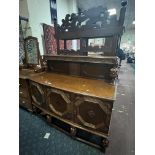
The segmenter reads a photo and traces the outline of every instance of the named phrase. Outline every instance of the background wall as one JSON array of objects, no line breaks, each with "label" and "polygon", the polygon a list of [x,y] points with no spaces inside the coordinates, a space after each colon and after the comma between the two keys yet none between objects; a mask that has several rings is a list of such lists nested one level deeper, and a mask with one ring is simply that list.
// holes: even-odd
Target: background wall
[{"label": "background wall", "polygon": [[20,5],[19,9],[19,13],[20,15],[28,18],[29,16],[28,8],[27,4],[27,0],[19,0],[19,7]]},{"label": "background wall", "polygon": [[[26,36],[24,37],[31,35],[38,38],[39,43],[39,47],[41,55],[45,54],[44,53],[44,51],[43,32],[42,23],[45,23],[49,25],[54,25],[51,23],[50,4],[49,0],[20,0],[19,3],[19,12],[21,16],[29,18],[29,23],[28,27],[30,27],[27,32]],[[58,24],[59,24],[63,23],[61,21],[64,17],[65,19],[66,14],[71,13],[76,13],[77,11],[77,7],[76,0],[57,0],[57,12]],[[77,45],[76,41],[73,41],[73,48],[75,49]]]},{"label": "background wall", "polygon": [[43,36],[43,29],[41,24],[44,23],[49,24],[50,26],[51,22],[50,7],[50,5],[49,0],[27,0],[28,5],[29,17],[29,21],[32,32],[32,36],[37,37],[39,42],[39,47],[41,55],[45,54],[44,53],[44,49]]},{"label": "background wall", "polygon": [[65,18],[66,14],[70,13],[69,12],[69,8],[68,4],[69,6],[68,0],[57,0],[57,12],[58,24],[59,24],[63,23],[60,21]]},{"label": "background wall", "polygon": [[[19,0],[19,15],[23,17],[29,18],[29,14],[27,0]],[[23,32],[24,37],[31,36],[32,34],[32,33],[29,22],[28,23],[24,21],[21,21],[23,30],[24,34]]]}]

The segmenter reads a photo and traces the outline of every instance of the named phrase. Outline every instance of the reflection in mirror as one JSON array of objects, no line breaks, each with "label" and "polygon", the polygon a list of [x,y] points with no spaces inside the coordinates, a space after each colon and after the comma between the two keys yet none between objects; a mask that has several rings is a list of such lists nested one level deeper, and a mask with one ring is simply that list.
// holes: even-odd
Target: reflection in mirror
[{"label": "reflection in mirror", "polygon": [[88,40],[88,55],[95,55],[110,56],[115,55],[115,51],[117,44],[116,45],[117,41],[117,37],[107,37],[103,38],[92,38]]},{"label": "reflection in mirror", "polygon": [[88,42],[88,55],[102,55],[103,53],[103,49],[105,46],[105,40],[107,39],[103,38],[91,38],[93,39],[89,39]]},{"label": "reflection in mirror", "polygon": [[59,54],[57,55],[80,55],[80,40],[78,39],[74,39],[70,40],[59,40],[59,43],[60,49],[57,53]]},{"label": "reflection in mirror", "polygon": [[100,47],[105,45],[105,38],[92,38],[94,39],[89,39],[88,44],[88,46],[92,46],[92,47],[96,46]]}]

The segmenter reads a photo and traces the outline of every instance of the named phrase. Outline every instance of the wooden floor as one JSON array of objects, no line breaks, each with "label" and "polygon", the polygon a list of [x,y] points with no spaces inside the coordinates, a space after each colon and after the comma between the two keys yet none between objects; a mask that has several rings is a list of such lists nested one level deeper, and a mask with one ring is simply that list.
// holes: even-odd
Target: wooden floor
[{"label": "wooden floor", "polygon": [[110,144],[107,150],[106,154],[109,155],[134,155],[135,153],[135,80],[134,69],[130,64],[126,64],[124,61],[120,69],[118,84],[116,101],[114,105],[112,116],[110,134]]}]

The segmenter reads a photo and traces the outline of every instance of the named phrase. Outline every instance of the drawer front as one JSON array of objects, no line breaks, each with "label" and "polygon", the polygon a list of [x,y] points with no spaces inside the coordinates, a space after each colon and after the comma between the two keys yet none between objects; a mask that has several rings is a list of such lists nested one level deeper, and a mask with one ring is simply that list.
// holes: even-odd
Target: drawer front
[{"label": "drawer front", "polygon": [[32,101],[36,103],[34,104],[40,105],[38,106],[44,107],[45,105],[45,93],[44,86],[42,86],[42,85],[32,81],[30,81],[30,87],[31,93]]},{"label": "drawer front", "polygon": [[97,131],[107,134],[108,134],[110,122],[112,109],[112,104],[107,101],[102,101],[102,100],[90,97],[88,97],[82,96],[84,97],[77,97],[75,103],[74,102],[76,109],[76,123],[86,128]]},{"label": "drawer front", "polygon": [[72,121],[73,118],[72,109],[73,108],[70,100],[70,94],[64,91],[63,91],[56,89],[51,88],[47,88],[47,98],[46,96],[47,102],[47,106],[48,106],[47,108],[54,114],[62,118],[64,118],[68,120]]},{"label": "drawer front", "polygon": [[28,99],[23,97],[19,97],[19,104],[24,107],[28,109],[32,110],[32,107],[31,100]]}]

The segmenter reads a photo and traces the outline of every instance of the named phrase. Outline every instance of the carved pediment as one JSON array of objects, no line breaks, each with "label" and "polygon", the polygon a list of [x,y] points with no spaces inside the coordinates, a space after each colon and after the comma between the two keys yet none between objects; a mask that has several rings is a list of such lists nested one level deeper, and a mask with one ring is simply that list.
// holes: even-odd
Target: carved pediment
[{"label": "carved pediment", "polygon": [[71,15],[69,14],[66,15],[65,19],[62,19],[62,26],[58,25],[57,30],[60,32],[68,32],[78,30],[80,29],[83,30],[90,28],[100,28],[111,25],[118,25],[117,16],[110,16],[107,8],[102,7],[104,6],[99,6],[97,7],[86,10],[83,12],[77,14],[73,13]]}]

